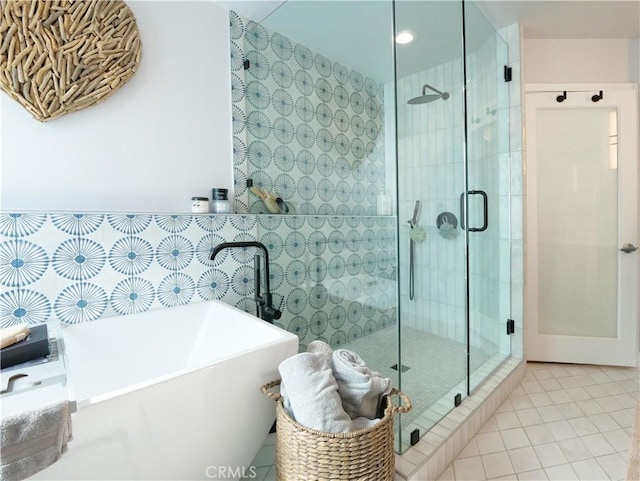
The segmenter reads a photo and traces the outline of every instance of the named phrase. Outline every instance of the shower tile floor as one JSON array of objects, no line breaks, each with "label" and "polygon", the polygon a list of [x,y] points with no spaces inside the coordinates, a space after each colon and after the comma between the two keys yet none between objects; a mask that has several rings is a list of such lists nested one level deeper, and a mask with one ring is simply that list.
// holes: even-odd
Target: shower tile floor
[{"label": "shower tile floor", "polygon": [[[404,438],[409,439],[408,434],[418,427],[423,433],[454,407],[454,397],[456,393],[465,391],[466,361],[465,344],[407,327],[401,329],[403,370],[400,383],[398,379],[398,372],[392,368],[398,361],[398,345],[397,326],[392,326],[350,343],[345,348],[350,349],[359,354],[370,368],[393,380],[394,386],[400,388],[412,401],[412,410],[401,416]],[[484,365],[490,357],[479,351],[471,357],[471,372]]]}]

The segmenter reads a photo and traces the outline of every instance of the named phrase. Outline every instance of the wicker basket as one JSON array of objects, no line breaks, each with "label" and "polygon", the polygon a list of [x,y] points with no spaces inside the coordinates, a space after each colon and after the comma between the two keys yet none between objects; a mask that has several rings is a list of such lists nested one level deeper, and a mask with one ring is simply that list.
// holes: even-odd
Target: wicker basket
[{"label": "wicker basket", "polygon": [[300,425],[289,416],[284,407],[280,394],[269,390],[280,384],[280,379],[263,385],[261,390],[268,397],[276,401],[276,468],[278,481],[327,481],[331,480],[358,481],[393,481],[395,477],[395,457],[393,447],[393,414],[408,412],[411,408],[411,403],[407,396],[399,390],[393,389],[390,395],[398,395],[402,401],[402,406],[392,405],[391,396],[387,396],[387,405],[381,420],[372,427],[353,432],[339,433],[320,432]]}]

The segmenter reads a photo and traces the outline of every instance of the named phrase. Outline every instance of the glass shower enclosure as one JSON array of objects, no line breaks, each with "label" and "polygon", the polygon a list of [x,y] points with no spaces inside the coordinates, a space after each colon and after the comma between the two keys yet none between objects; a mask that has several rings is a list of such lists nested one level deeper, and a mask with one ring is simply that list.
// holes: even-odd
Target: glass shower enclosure
[{"label": "glass shower enclosure", "polygon": [[[396,448],[402,452],[462,401],[511,353],[506,321],[510,318],[509,153],[508,97],[506,80],[507,46],[473,3],[453,1],[322,1],[288,0],[259,24],[231,12],[232,84],[236,186],[247,186],[239,205],[258,215],[258,238],[270,249],[272,288],[282,300],[280,326],[299,335],[301,351],[314,339],[357,352],[373,369],[388,377],[412,399],[413,409],[396,420]],[[413,42],[402,44],[393,41],[401,31],[413,34]],[[286,211],[268,202],[270,194],[286,202]]]},{"label": "glass shower enclosure", "polygon": [[[506,332],[507,321],[510,317],[510,205],[508,93],[504,75],[508,59],[507,46],[472,2],[429,2],[395,1],[395,32],[412,32],[414,42],[395,46],[397,138],[397,172],[399,279],[399,314],[401,361],[406,372],[401,375],[401,386],[416,403],[413,415],[403,415],[401,445],[411,442],[411,433],[424,433],[477,387],[510,353],[510,339]],[[413,223],[416,207],[419,211],[418,224]]]}]

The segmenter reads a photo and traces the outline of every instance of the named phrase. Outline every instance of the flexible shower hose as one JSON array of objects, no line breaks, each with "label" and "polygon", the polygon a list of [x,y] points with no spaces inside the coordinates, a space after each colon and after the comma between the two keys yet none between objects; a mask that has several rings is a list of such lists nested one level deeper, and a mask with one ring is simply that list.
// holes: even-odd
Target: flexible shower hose
[{"label": "flexible shower hose", "polygon": [[410,241],[409,252],[409,299],[412,300],[414,299],[414,241],[410,235],[409,243]]}]

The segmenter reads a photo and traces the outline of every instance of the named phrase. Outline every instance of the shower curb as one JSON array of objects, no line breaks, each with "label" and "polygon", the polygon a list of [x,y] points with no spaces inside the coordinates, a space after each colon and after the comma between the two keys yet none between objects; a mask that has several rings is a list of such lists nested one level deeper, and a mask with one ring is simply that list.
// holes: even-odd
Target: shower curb
[{"label": "shower curb", "polygon": [[396,454],[396,481],[435,481],[446,469],[519,384],[526,374],[526,360],[511,358],[504,363],[471,395],[466,398],[459,407],[452,410],[417,443],[402,454]]}]

